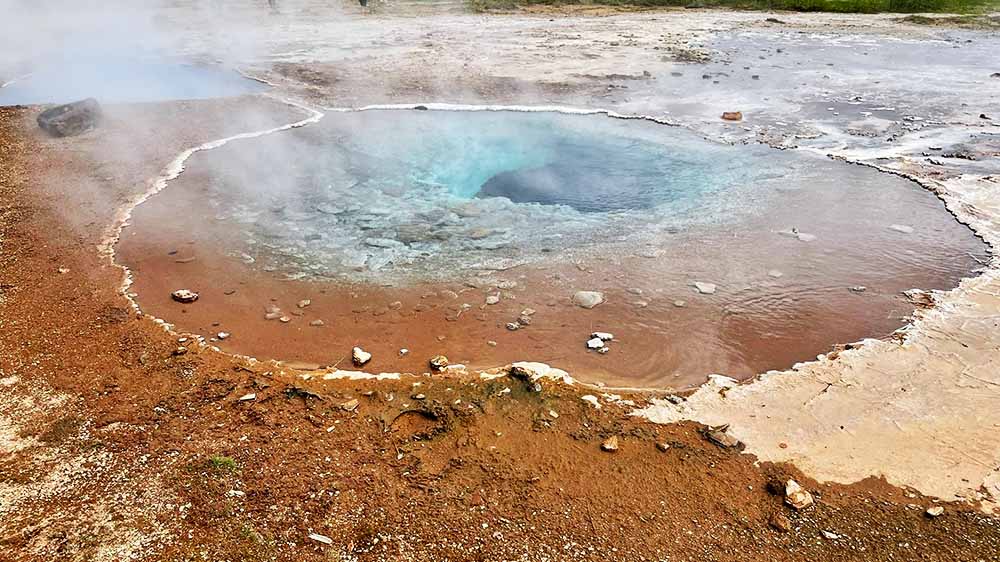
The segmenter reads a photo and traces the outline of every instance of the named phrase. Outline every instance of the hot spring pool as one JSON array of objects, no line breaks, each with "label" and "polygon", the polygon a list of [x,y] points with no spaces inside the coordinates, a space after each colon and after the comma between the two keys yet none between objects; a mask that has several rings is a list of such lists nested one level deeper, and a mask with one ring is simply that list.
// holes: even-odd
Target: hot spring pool
[{"label": "hot spring pool", "polygon": [[[224,327],[233,334],[223,347],[261,356],[334,364],[356,344],[376,353],[370,369],[384,371],[424,370],[427,357],[440,353],[477,367],[528,359],[549,362],[585,378],[626,385],[688,387],[714,372],[740,377],[806,360],[838,343],[886,334],[899,327],[913,308],[900,294],[909,288],[949,288],[974,269],[986,246],[947,212],[940,201],[914,183],[870,169],[800,152],[713,143],[685,130],[644,121],[553,113],[374,110],[328,114],[318,125],[244,141],[192,155],[182,176],[137,210],[120,247],[121,259],[135,271],[140,302],[153,313],[207,335]],[[587,351],[583,342],[597,329],[617,336],[607,356]],[[202,298],[179,313],[168,293],[181,286],[202,291]],[[581,290],[602,292],[606,301],[591,310],[572,304],[571,295]],[[264,310],[276,307],[289,311],[286,324],[265,320]],[[527,313],[531,320],[512,332],[506,325]],[[697,291],[694,283],[714,285],[714,291]]]}]

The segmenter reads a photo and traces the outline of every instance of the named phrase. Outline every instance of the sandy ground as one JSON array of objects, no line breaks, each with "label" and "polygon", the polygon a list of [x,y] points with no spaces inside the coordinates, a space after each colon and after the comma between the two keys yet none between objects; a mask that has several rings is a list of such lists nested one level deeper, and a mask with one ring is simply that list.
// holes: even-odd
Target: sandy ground
[{"label": "sandy ground", "polygon": [[[896,342],[873,342],[737,387],[717,379],[685,400],[631,394],[626,400],[544,379],[539,387],[511,375],[485,382],[476,372],[372,381],[303,377],[276,364],[244,361],[169,334],[134,312],[119,292],[122,273],[101,251],[121,209],[133,204],[181,151],[217,138],[289,124],[307,115],[271,99],[256,97],[233,102],[198,102],[110,108],[107,126],[79,139],[47,140],[31,124],[37,108],[2,111],[0,351],[0,560],[242,559],[467,560],[996,560],[1000,542],[996,519],[982,514],[996,497],[1000,462],[997,362],[1000,282],[994,268],[946,293]],[[995,246],[1000,224],[995,121],[978,117],[1000,114],[999,81],[989,82],[997,38],[980,32],[898,26],[886,17],[779,15],[788,25],[764,23],[762,14],[688,11],[609,14],[463,15],[444,5],[441,14],[391,15],[392,4],[360,19],[316,7],[282,15],[250,53],[219,53],[212,36],[181,8],[164,13],[164,22],[182,29],[184,55],[229,61],[280,82],[279,92],[318,107],[385,101],[548,101],[663,114],[709,136],[820,151],[912,175],[940,194],[957,217]],[[731,423],[730,432],[745,441],[747,455],[706,442],[695,423]],[[796,477],[819,501],[800,512],[784,506],[776,483]],[[826,67],[884,43],[898,48],[865,67]],[[688,80],[669,86],[607,75],[667,72],[681,68]],[[894,107],[869,121],[847,106],[860,94],[866,106]],[[963,146],[976,160],[922,154],[937,146]],[[718,123],[718,111],[740,107],[748,117],[739,127]],[[946,500],[945,515],[932,520],[922,513],[938,499]],[[622,441],[618,453],[601,452],[599,443],[613,435]],[[957,50],[950,57],[932,58],[943,46]],[[602,408],[580,398],[589,391]]]}]

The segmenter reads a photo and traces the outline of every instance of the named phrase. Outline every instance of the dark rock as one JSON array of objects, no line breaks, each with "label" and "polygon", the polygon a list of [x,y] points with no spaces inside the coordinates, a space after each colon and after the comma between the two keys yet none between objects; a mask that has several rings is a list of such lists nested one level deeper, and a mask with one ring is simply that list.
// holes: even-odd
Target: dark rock
[{"label": "dark rock", "polygon": [[89,98],[84,100],[54,107],[43,111],[37,118],[38,126],[54,137],[76,136],[96,128],[100,121],[102,113],[100,106],[94,98]]},{"label": "dark rock", "polygon": [[787,23],[779,19],[773,17],[769,17],[764,20],[768,23],[780,24],[784,24]]}]

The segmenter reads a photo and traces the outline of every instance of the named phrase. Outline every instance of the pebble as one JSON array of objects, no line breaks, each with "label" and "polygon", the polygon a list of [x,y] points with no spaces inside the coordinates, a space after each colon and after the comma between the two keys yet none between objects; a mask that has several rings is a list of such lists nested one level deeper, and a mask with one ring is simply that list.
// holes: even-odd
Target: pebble
[{"label": "pebble", "polygon": [[403,348],[399,350],[399,356],[402,357],[408,354],[409,352],[410,351],[406,348]]},{"label": "pebble", "polygon": [[447,357],[443,355],[436,355],[429,360],[429,364],[432,370],[439,372],[444,370],[449,366],[449,361]]},{"label": "pebble", "polygon": [[497,305],[500,301],[500,294],[490,294],[492,295],[487,295],[485,300],[485,304],[490,305]]},{"label": "pebble", "polygon": [[256,394],[254,393],[249,393],[242,396],[237,400],[242,401],[251,401],[256,399]]},{"label": "pebble", "polygon": [[728,111],[722,113],[721,118],[728,121],[739,121],[743,119],[743,114],[739,111]]},{"label": "pebble", "polygon": [[330,538],[320,534],[312,533],[308,535],[309,539],[328,545],[332,545],[334,541]]},{"label": "pebble", "polygon": [[281,316],[278,320],[282,323],[289,323],[291,320],[291,318],[287,316]]},{"label": "pebble", "polygon": [[814,502],[812,495],[804,489],[793,479],[789,479],[786,484],[785,491],[785,503],[797,510],[801,510],[811,506]]},{"label": "pebble", "polygon": [[776,530],[782,532],[789,532],[792,528],[791,522],[785,514],[776,513],[769,518],[769,525]]},{"label": "pebble", "polygon": [[373,356],[359,347],[354,347],[352,351],[352,360],[355,365],[360,367],[364,365],[370,361]]},{"label": "pebble", "polygon": [[182,303],[192,303],[199,299],[199,293],[186,289],[180,289],[171,293],[171,296],[174,301]]},{"label": "pebble", "polygon": [[656,447],[659,451],[664,452],[665,452],[670,448],[670,444],[665,442],[658,442],[657,444],[656,442]]},{"label": "pebble", "polygon": [[311,300],[307,299],[303,299],[303,300],[298,301],[297,306],[299,308],[305,308],[311,305]]},{"label": "pebble", "polygon": [[594,337],[586,342],[587,347],[590,349],[599,349],[604,347],[604,340],[597,337]]},{"label": "pebble", "polygon": [[699,293],[708,295],[715,294],[717,287],[715,284],[702,282],[695,282],[694,286]]},{"label": "pebble", "polygon": [[224,340],[230,337],[231,333],[230,335],[228,332],[220,332],[215,336],[220,340]]},{"label": "pebble", "polygon": [[495,347],[498,345],[496,341],[492,340],[489,340],[486,342],[488,346]]},{"label": "pebble", "polygon": [[310,322],[310,326],[317,327],[321,327],[325,325],[324,321],[319,319],[317,319]]},{"label": "pebble", "polygon": [[848,288],[849,291],[857,293],[865,292],[868,289],[864,286],[853,286]]},{"label": "pebble", "polygon": [[944,507],[940,506],[933,506],[928,508],[925,512],[926,517],[935,518],[941,516],[944,512]]},{"label": "pebble", "polygon": [[187,347],[181,346],[175,349],[173,353],[176,356],[180,356],[186,354],[188,351]]},{"label": "pebble", "polygon": [[680,300],[676,300],[672,303],[675,307],[680,308],[686,307],[686,301]]},{"label": "pebble", "polygon": [[618,450],[619,446],[619,441],[617,436],[611,436],[603,441],[601,445],[601,450],[608,452],[614,452]]},{"label": "pebble", "polygon": [[525,309],[521,311],[521,316],[531,316],[535,314],[536,310],[532,308],[525,308]]},{"label": "pebble", "polygon": [[506,329],[510,331],[515,331],[521,328],[521,325],[517,322],[510,322],[506,324]]},{"label": "pebble", "polygon": [[605,346],[598,349],[597,348],[597,352],[603,355],[609,353],[610,349],[610,348]]},{"label": "pebble", "polygon": [[357,409],[359,405],[359,400],[355,398],[345,402],[340,406],[343,410],[348,411],[353,411]]},{"label": "pebble", "polygon": [[779,278],[783,276],[783,274],[781,271],[774,269],[767,271],[768,276],[772,277],[773,278]]},{"label": "pebble", "polygon": [[836,540],[840,538],[842,538],[837,534],[826,530],[822,530],[821,533],[824,538],[828,540]]},{"label": "pebble", "polygon": [[614,339],[613,334],[604,332],[594,332],[591,334],[591,338],[597,338],[603,341],[610,341]]},{"label": "pebble", "polygon": [[574,304],[584,308],[592,309],[605,301],[603,293],[594,291],[578,291],[573,295],[572,300]]},{"label": "pebble", "polygon": [[278,319],[282,317],[282,314],[279,312],[267,312],[265,315],[265,319],[268,320],[273,320]]},{"label": "pebble", "polygon": [[909,234],[914,232],[914,228],[907,225],[893,224],[888,227],[892,230],[905,234]]},{"label": "pebble", "polygon": [[411,396],[412,399],[417,400],[422,400],[426,399],[426,395],[422,394],[423,393],[419,393]]}]

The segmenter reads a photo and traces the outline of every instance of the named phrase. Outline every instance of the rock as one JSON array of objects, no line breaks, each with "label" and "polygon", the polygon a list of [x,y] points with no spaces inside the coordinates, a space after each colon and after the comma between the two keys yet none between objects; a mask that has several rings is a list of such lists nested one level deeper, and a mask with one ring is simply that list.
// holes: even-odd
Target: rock
[{"label": "rock", "polygon": [[914,228],[910,226],[906,225],[893,224],[888,227],[892,230],[905,234],[909,234],[914,232]]},{"label": "rock", "polygon": [[185,355],[188,351],[187,347],[181,346],[179,346],[174,350],[173,355],[178,356]]},{"label": "rock", "polygon": [[617,436],[611,436],[603,441],[601,445],[601,450],[608,452],[614,452],[618,450],[619,446],[619,441]]},{"label": "rock", "polygon": [[177,302],[184,303],[192,303],[199,299],[199,293],[186,289],[175,290],[171,295],[172,299]]},{"label": "rock", "polygon": [[536,310],[532,308],[525,308],[525,309],[521,311],[521,316],[531,316],[535,314]]},{"label": "rock", "polygon": [[814,501],[812,495],[801,487],[795,480],[789,479],[786,484],[785,489],[785,503],[797,510],[802,510],[812,505]]},{"label": "rock", "polygon": [[591,334],[591,338],[597,338],[603,341],[612,341],[614,338],[613,334],[604,332],[594,332]]},{"label": "rock", "polygon": [[779,278],[783,276],[783,274],[781,271],[772,269],[767,272],[768,276],[772,277],[773,278]]},{"label": "rock", "polygon": [[822,530],[821,533],[824,538],[828,540],[836,540],[840,538],[841,538],[841,536],[837,534],[830,531],[824,530]]},{"label": "rock", "polygon": [[343,403],[340,407],[345,411],[353,411],[357,409],[359,405],[359,400],[355,398],[347,401]]},{"label": "rock", "polygon": [[518,317],[517,322],[522,326],[528,326],[532,324],[532,320],[530,316],[524,315],[522,315]]},{"label": "rock", "polygon": [[486,296],[485,304],[490,305],[497,305],[500,301],[500,294],[491,294]]},{"label": "rock", "polygon": [[984,114],[980,114],[979,117],[981,119],[987,120],[991,120],[991,117],[983,113]]},{"label": "rock", "polygon": [[315,327],[321,327],[325,325],[324,321],[320,319],[317,319],[310,322],[309,325]]},{"label": "rock", "polygon": [[403,348],[399,350],[399,356],[401,357],[406,356],[409,352],[410,351],[406,348]]},{"label": "rock", "polygon": [[251,401],[256,399],[256,394],[254,393],[249,393],[242,396],[237,400],[240,401]]},{"label": "rock", "polygon": [[371,353],[365,352],[361,347],[354,347],[352,351],[352,360],[355,365],[359,367],[364,365],[370,361],[372,357]]},{"label": "rock", "polygon": [[764,20],[768,23],[783,24],[785,24],[785,22],[779,19],[773,17],[769,17]]},{"label": "rock", "polygon": [[273,320],[281,318],[282,316],[281,312],[269,312],[265,314],[265,319],[268,320]]},{"label": "rock", "polygon": [[780,513],[773,513],[768,522],[769,526],[780,532],[789,532],[792,528],[791,522],[788,517]]},{"label": "rock", "polygon": [[663,452],[665,452],[670,449],[670,444],[665,442],[658,442],[656,443],[656,447],[659,451]]},{"label": "rock", "polygon": [[506,324],[506,329],[510,331],[515,331],[521,328],[521,325],[517,322],[510,322]]},{"label": "rock", "polygon": [[291,318],[287,316],[281,316],[277,319],[282,323],[289,323],[291,320]]},{"label": "rock", "polygon": [[578,291],[573,295],[572,300],[574,304],[587,309],[591,309],[604,302],[604,297],[603,293],[594,291]]},{"label": "rock", "polygon": [[215,336],[220,340],[224,340],[229,338],[230,334],[227,332],[220,332]]},{"label": "rock", "polygon": [[449,366],[449,361],[446,356],[442,355],[436,355],[429,360],[429,364],[432,370],[439,372],[444,370]]},{"label": "rock", "polygon": [[717,428],[710,428],[704,432],[704,436],[710,441],[723,448],[739,448],[741,444],[739,440],[727,432],[729,426],[728,424]]},{"label": "rock", "polygon": [[52,136],[59,137],[75,136],[97,128],[100,121],[102,112],[100,106],[96,100],[92,98],[83,100],[64,105],[57,106],[46,110],[39,114],[36,120],[39,126]]},{"label": "rock", "polygon": [[996,73],[991,74],[991,78],[1000,78],[1000,72],[996,72]]},{"label": "rock", "polygon": [[424,400],[426,399],[426,395],[421,393],[419,393],[411,395],[411,398],[415,400]]},{"label": "rock", "polygon": [[580,397],[582,401],[586,402],[592,405],[596,409],[601,409],[601,405],[597,397],[593,395],[584,395]]},{"label": "rock", "polygon": [[673,303],[674,306],[678,308],[682,308],[686,307],[686,301],[680,300],[675,300]]},{"label": "rock", "polygon": [[309,299],[304,299],[299,301],[298,300],[297,307],[301,309],[305,308],[311,305],[311,300]]},{"label": "rock", "polygon": [[739,111],[734,111],[730,112],[723,112],[721,118],[728,121],[739,121],[743,119],[743,114]]},{"label": "rock", "polygon": [[868,289],[864,286],[853,286],[848,288],[849,291],[857,293],[861,293],[866,291]]},{"label": "rock", "polygon": [[496,347],[498,345],[496,341],[492,340],[489,340],[486,342],[488,346],[492,347]]},{"label": "rock", "polygon": [[925,511],[925,515],[930,518],[935,518],[941,516],[944,512],[944,506],[932,506]]},{"label": "rock", "polygon": [[694,286],[699,293],[708,295],[715,294],[717,287],[715,284],[702,282],[695,282]]},{"label": "rock", "polygon": [[313,533],[308,534],[308,538],[314,541],[319,542],[326,545],[333,545],[333,540],[326,536],[319,534]]},{"label": "rock", "polygon": [[598,337],[594,337],[586,342],[588,349],[599,349],[604,347],[604,341]]},{"label": "rock", "polygon": [[597,348],[597,352],[603,355],[609,353],[610,349],[610,348],[605,346],[598,349]]}]

